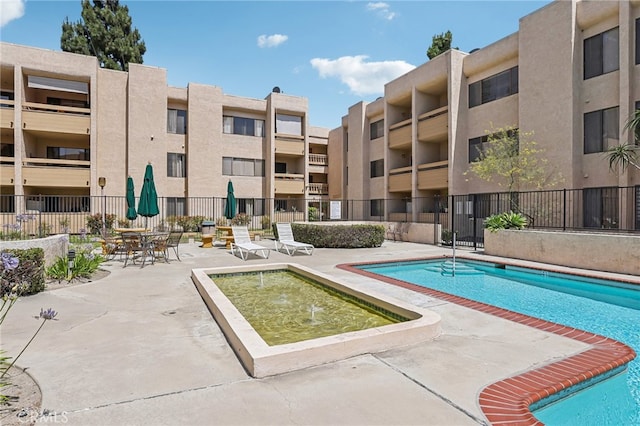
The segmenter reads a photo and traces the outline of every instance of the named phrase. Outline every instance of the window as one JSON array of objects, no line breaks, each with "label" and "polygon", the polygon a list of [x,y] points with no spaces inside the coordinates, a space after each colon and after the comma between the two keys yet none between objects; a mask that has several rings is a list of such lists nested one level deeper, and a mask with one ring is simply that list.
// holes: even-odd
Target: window
[{"label": "window", "polygon": [[173,109],[168,109],[167,120],[167,132],[175,134],[186,134],[187,124],[187,111],[183,110]]},{"label": "window", "polygon": [[371,161],[370,164],[370,177],[372,178],[384,176],[384,161],[385,160],[381,159],[379,160]]},{"label": "window", "polygon": [[264,215],[265,209],[265,199],[252,199],[238,198],[237,201],[237,213],[243,213],[250,216],[260,216]]},{"label": "window", "polygon": [[588,228],[619,228],[618,211],[618,188],[586,188],[584,191],[583,203],[584,213],[584,226]]},{"label": "window", "polygon": [[375,199],[370,201],[370,215],[373,216],[384,216],[384,200],[382,199]]},{"label": "window", "polygon": [[[635,130],[635,134],[634,139],[635,144],[638,145],[640,144],[640,126],[637,126]],[[635,110],[640,110],[640,101],[636,101],[635,106]]]},{"label": "window", "polygon": [[619,137],[619,107],[615,107],[606,109],[595,111],[584,114],[584,154],[601,152],[618,143]]},{"label": "window", "polygon": [[14,147],[15,147],[13,143],[9,144],[10,143],[0,143],[0,156],[5,157],[14,157],[15,155]]},{"label": "window", "polygon": [[80,108],[89,108],[89,104],[82,100],[67,99],[54,97],[47,97],[46,102],[47,104]]},{"label": "window", "polygon": [[223,116],[223,133],[228,134],[233,134],[251,136],[264,137],[264,120],[230,116]]},{"label": "window", "polygon": [[383,119],[377,121],[370,124],[370,138],[371,140],[379,138],[383,136],[384,134],[384,120]]},{"label": "window", "polygon": [[494,75],[469,85],[469,108],[470,108],[518,93],[518,67],[514,67],[510,69]]},{"label": "window", "polygon": [[14,100],[14,92],[10,91],[0,91],[0,100]]},{"label": "window", "polygon": [[294,135],[299,136],[303,136],[302,131],[302,117],[282,114],[276,114],[276,126],[275,131],[276,133]]},{"label": "window", "polygon": [[519,145],[519,133],[517,128],[507,130],[506,135],[502,133],[497,133],[490,135],[486,135],[479,137],[469,139],[469,150],[468,155],[469,163],[480,160],[488,145],[487,144],[491,142],[492,139],[497,138],[501,138],[505,137],[510,139],[515,137],[516,143],[514,155],[517,154]]},{"label": "window", "polygon": [[611,72],[619,69],[619,31],[617,27],[584,40],[584,80]]},{"label": "window", "polygon": [[47,147],[47,158],[52,159],[77,160],[90,161],[90,149],[86,148],[55,147]]},{"label": "window", "polygon": [[637,20],[636,18],[635,33],[635,62],[636,64],[640,64],[640,18],[638,18]]},{"label": "window", "polygon": [[166,216],[186,216],[186,207],[185,198],[181,197],[166,197]]},{"label": "window", "polygon": [[287,164],[283,162],[276,162],[275,165],[275,173],[281,173],[286,174],[287,172]]},{"label": "window", "polygon": [[185,154],[177,153],[167,153],[167,177],[186,177],[186,158]]},{"label": "window", "polygon": [[234,176],[253,176],[264,177],[264,160],[239,158],[227,157],[223,157],[223,175]]},{"label": "window", "polygon": [[485,136],[469,139],[469,146],[468,159],[470,163],[480,160],[481,155],[484,151],[484,146],[488,141],[488,137],[486,134]]}]

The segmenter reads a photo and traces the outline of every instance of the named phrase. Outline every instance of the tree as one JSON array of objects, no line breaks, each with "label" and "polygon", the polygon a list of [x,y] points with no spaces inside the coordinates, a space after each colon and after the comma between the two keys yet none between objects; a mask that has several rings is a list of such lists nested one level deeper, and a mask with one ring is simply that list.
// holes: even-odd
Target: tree
[{"label": "tree", "polygon": [[503,128],[493,129],[487,132],[487,142],[483,144],[479,158],[470,164],[469,169],[465,174],[473,173],[483,180],[493,182],[507,190],[512,210],[518,212],[522,212],[513,193],[525,189],[541,189],[554,186],[562,180],[562,176],[554,170],[550,170],[547,159],[543,156],[544,150],[537,147],[537,142],[532,140],[533,132],[521,132],[515,126],[508,126]]},{"label": "tree", "polygon": [[609,148],[605,154],[609,162],[609,166],[610,170],[618,170],[619,168],[624,172],[626,168],[630,165],[640,170],[640,148],[639,144],[640,140],[640,109],[636,109],[627,122],[623,130],[632,132],[634,136],[634,143],[622,144]]},{"label": "tree", "polygon": [[[453,37],[451,32],[447,31],[446,33],[438,34],[434,35],[432,39],[432,45],[428,48],[427,53],[428,58],[432,59],[442,53],[443,53],[452,48],[451,46]],[[454,49],[458,49],[455,46]]]},{"label": "tree", "polygon": [[119,0],[93,0],[93,7],[88,0],[82,0],[82,6],[81,19],[72,24],[67,17],[62,25],[61,46],[62,51],[94,56],[98,57],[101,67],[111,69],[128,71],[128,63],[143,63],[143,56],[146,51],[146,47],[137,29],[131,27],[132,21],[127,6],[119,6]]}]

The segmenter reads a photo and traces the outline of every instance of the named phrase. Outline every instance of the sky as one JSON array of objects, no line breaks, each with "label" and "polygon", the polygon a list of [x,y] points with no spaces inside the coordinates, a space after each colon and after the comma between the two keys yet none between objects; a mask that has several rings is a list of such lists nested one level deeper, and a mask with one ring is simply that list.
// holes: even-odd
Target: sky
[{"label": "sky", "polygon": [[[491,44],[517,31],[520,18],[546,5],[551,1],[487,1],[481,0],[415,1],[201,1],[120,0],[120,4],[128,7],[133,26],[139,30],[147,49],[143,58],[144,64],[166,69],[169,86],[186,87],[190,82],[218,86],[227,94],[263,100],[277,85],[283,93],[307,98],[309,103],[309,124],[333,129],[339,127],[350,106],[362,101],[370,102],[384,94],[384,84],[428,61],[426,53],[434,35],[452,31],[453,46],[465,52]],[[61,26],[66,17],[72,22],[80,21],[81,1],[33,0],[0,0],[0,41],[60,51]]]}]

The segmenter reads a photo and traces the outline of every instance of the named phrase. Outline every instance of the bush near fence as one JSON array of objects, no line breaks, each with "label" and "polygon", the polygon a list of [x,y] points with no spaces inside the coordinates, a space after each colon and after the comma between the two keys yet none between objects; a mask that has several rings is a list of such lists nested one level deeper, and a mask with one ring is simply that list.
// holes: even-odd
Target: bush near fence
[{"label": "bush near fence", "polygon": [[18,267],[12,270],[5,270],[0,278],[0,297],[11,293],[11,289],[17,285],[18,287],[15,293],[19,295],[23,295],[34,294],[44,290],[45,286],[44,250],[41,248],[23,249],[3,249],[2,252],[11,254],[19,259]]},{"label": "bush near fence", "polygon": [[311,244],[318,248],[359,248],[380,247],[384,240],[385,229],[383,225],[317,225],[293,223],[292,228],[294,240]]}]

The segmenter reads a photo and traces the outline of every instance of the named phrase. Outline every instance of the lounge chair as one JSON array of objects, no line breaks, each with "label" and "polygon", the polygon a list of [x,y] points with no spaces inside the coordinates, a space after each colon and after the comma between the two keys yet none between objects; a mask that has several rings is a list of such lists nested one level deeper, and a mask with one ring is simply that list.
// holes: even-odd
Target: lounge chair
[{"label": "lounge chair", "polygon": [[277,223],[276,225],[278,236],[277,240],[275,241],[276,251],[280,251],[280,249],[284,249],[288,255],[292,255],[299,251],[303,252],[310,256],[313,252],[314,246],[311,244],[295,241],[290,223]]},{"label": "lounge chair", "polygon": [[231,253],[235,255],[237,250],[243,260],[247,260],[249,254],[254,254],[262,257],[266,259],[269,257],[270,249],[260,245],[256,244],[251,241],[248,229],[246,226],[232,226],[233,240],[230,245]]}]

